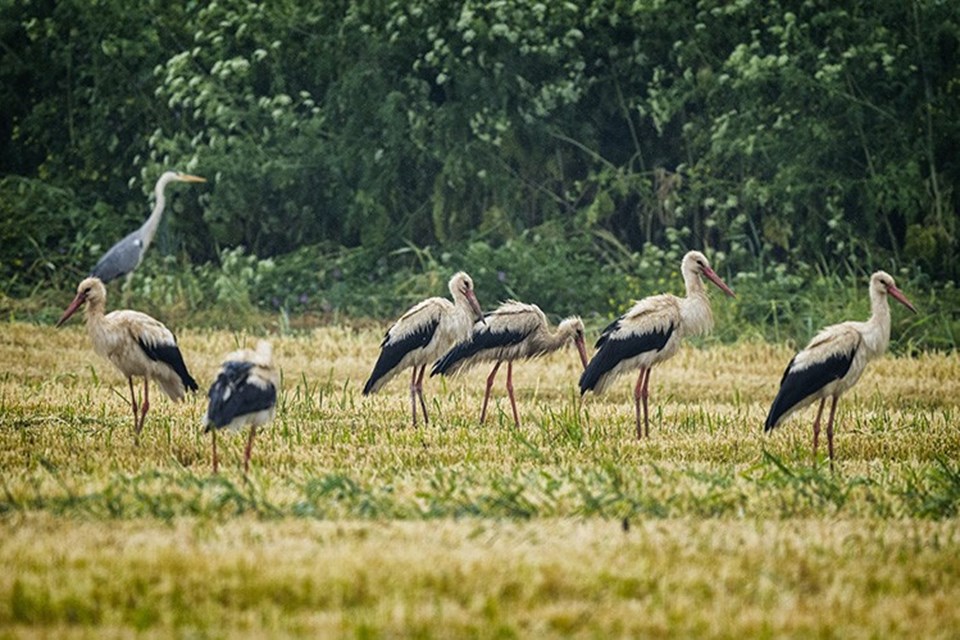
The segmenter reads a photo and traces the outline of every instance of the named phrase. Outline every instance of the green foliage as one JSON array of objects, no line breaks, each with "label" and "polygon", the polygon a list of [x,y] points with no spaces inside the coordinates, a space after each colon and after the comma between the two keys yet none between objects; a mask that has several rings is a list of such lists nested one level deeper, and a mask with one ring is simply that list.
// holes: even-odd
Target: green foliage
[{"label": "green foliage", "polygon": [[[70,286],[74,265],[86,262],[92,236],[102,229],[97,216],[91,217],[77,205],[75,197],[69,190],[51,186],[39,180],[8,176],[0,179],[0,290],[8,295],[23,296],[33,294],[43,285]],[[102,216],[110,216],[109,206],[99,202],[93,209]]]},{"label": "green foliage", "polygon": [[[675,3],[596,0],[584,3],[462,2],[352,3],[189,4],[179,8],[149,2],[133,9],[116,2],[5,3],[0,11],[0,109],[11,118],[0,126],[0,173],[36,178],[87,208],[94,222],[72,214],[53,225],[70,255],[88,254],[92,230],[133,226],[145,209],[129,192],[136,175],[146,191],[160,171],[174,166],[212,179],[197,201],[180,201],[159,249],[168,254],[183,250],[193,264],[219,260],[224,248],[241,246],[263,258],[320,250],[322,258],[381,279],[378,252],[402,263],[407,247],[443,246],[438,258],[466,246],[467,258],[500,252],[516,261],[531,284],[510,280],[508,289],[528,294],[563,275],[582,277],[588,256],[644,254],[685,233],[684,244],[723,251],[733,272],[761,273],[771,261],[825,273],[863,274],[879,266],[919,267],[940,282],[960,277],[957,218],[960,172],[953,150],[960,140],[957,93],[960,50],[960,8],[949,1],[878,2],[826,7],[769,1]],[[550,272],[558,254],[536,239],[552,226],[575,246],[570,263]],[[5,263],[34,263],[36,251],[20,240],[3,249]],[[293,308],[290,293],[267,279],[278,307]],[[611,294],[602,276],[587,283],[589,297]],[[27,289],[45,280],[40,270],[17,275]],[[308,280],[294,299],[333,287]],[[12,221],[22,208],[16,201],[3,209]],[[503,263],[490,271],[509,275],[514,265]],[[346,292],[327,303],[352,305]]]}]

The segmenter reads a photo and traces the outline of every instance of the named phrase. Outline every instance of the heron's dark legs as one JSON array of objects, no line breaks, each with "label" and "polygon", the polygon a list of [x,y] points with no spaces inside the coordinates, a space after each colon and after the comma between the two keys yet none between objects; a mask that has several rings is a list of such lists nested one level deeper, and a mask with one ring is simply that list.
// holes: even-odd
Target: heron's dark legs
[{"label": "heron's dark legs", "polygon": [[519,428],[519,420],[517,408],[515,400],[513,383],[512,382],[512,360],[508,362],[507,380],[506,384],[515,422],[515,426]]},{"label": "heron's dark legs", "polygon": [[422,411],[425,425],[428,425],[429,422],[426,408],[422,390],[422,386],[423,380],[427,366],[425,363],[420,369],[420,372],[416,380],[416,393],[418,397]]},{"label": "heron's dark legs", "polygon": [[[643,433],[641,421],[641,399],[643,391],[643,385],[647,369],[641,368],[634,391],[635,406],[636,428],[637,438],[642,440]],[[644,421],[646,418],[646,414],[644,411]]]},{"label": "heron's dark legs", "polygon": [[218,474],[218,466],[217,443],[217,438],[216,429],[212,427],[211,431],[212,441],[213,463],[213,474]]},{"label": "heron's dark legs", "polygon": [[501,364],[501,361],[497,361],[494,367],[488,377],[486,383],[485,395],[484,397],[480,419],[481,425],[485,420],[487,409],[492,387],[494,383],[496,374]]},{"label": "heron's dark legs", "polygon": [[833,470],[834,449],[833,440],[833,432],[835,412],[838,401],[838,396],[833,396],[827,427],[828,449],[829,453],[830,465],[831,470]]},{"label": "heron's dark legs", "polygon": [[816,462],[818,446],[818,442],[820,431],[820,426],[822,414],[826,400],[826,398],[822,398],[820,403],[813,426],[813,460],[816,465]]},{"label": "heron's dark legs", "polygon": [[645,436],[649,438],[648,403],[648,389],[650,377],[652,372],[652,368],[648,368],[645,372],[642,390],[642,398],[644,421]]},{"label": "heron's dark legs", "polygon": [[245,450],[244,461],[244,473],[247,474],[249,469],[249,463],[251,455],[253,442],[255,437],[257,428],[256,425],[252,425],[251,427],[249,436]]}]

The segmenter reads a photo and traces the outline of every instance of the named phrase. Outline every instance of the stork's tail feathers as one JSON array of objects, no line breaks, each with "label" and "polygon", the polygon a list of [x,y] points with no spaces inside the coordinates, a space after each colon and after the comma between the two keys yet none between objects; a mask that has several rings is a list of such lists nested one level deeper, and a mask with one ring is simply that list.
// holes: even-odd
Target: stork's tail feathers
[{"label": "stork's tail feathers", "polygon": [[778,394],[766,418],[764,426],[764,432],[768,432],[776,428],[786,412],[786,408],[782,406],[781,396]]}]

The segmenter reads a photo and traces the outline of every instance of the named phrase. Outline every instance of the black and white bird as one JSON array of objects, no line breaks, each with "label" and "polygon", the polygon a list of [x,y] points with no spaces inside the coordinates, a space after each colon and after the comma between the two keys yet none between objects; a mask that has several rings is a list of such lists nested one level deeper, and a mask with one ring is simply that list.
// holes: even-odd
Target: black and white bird
[{"label": "black and white bird", "polygon": [[448,285],[453,301],[438,297],[433,297],[420,302],[405,313],[390,327],[381,343],[381,350],[372,372],[363,389],[363,396],[375,393],[400,372],[408,368],[413,367],[410,389],[413,425],[417,422],[417,398],[420,403],[425,424],[428,418],[422,391],[422,382],[427,365],[434,362],[455,344],[467,337],[474,323],[482,318],[482,311],[476,297],[472,279],[465,272],[458,272],[450,280]]},{"label": "black and white bird", "polygon": [[[642,439],[644,432],[649,438],[648,405],[648,387],[652,367],[672,357],[678,350],[683,337],[708,333],[713,327],[713,318],[709,301],[700,276],[707,278],[732,298],[734,293],[711,268],[706,257],[700,251],[690,251],[682,259],[681,268],[686,290],[686,297],[682,298],[669,294],[651,296],[636,302],[634,306],[605,329],[596,344],[597,351],[580,378],[581,395],[591,390],[601,394],[622,373],[640,369],[634,392],[637,432],[637,437]],[[641,402],[642,406],[642,431],[641,426]]]},{"label": "black and white bird", "polygon": [[889,343],[891,324],[891,318],[887,295],[892,297],[916,314],[915,307],[896,286],[893,278],[884,271],[877,271],[870,277],[869,292],[871,303],[871,317],[865,322],[850,321],[826,327],[816,334],[805,348],[795,355],[787,366],[782,377],[779,390],[772,404],[765,422],[765,432],[771,431],[791,414],[819,400],[820,404],[813,425],[813,454],[816,459],[822,414],[827,397],[832,399],[826,430],[831,468],[834,456],[833,431],[836,406],[840,396],[856,384],[870,361],[884,353]]},{"label": "black and white bird", "polygon": [[[128,379],[133,413],[135,437],[140,436],[149,407],[149,380],[156,381],[164,393],[174,401],[180,401],[187,391],[197,390],[198,385],[188,371],[173,333],[159,321],[146,314],[131,310],[117,310],[105,314],[106,288],[98,278],[90,277],[83,280],[78,286],[76,295],[55,326],[60,327],[84,305],[87,330],[96,353],[113,364]],[[133,377],[144,377],[142,403],[139,409],[133,383]]]},{"label": "black and white bird", "polygon": [[155,203],[152,213],[141,227],[127,235],[115,244],[104,254],[93,268],[91,275],[106,283],[125,275],[129,275],[141,262],[157,231],[165,205],[164,189],[170,182],[205,182],[205,178],[175,171],[167,171],[161,175],[155,186]]},{"label": "black and white bird", "polygon": [[514,361],[542,356],[557,350],[572,342],[576,347],[585,368],[587,359],[584,341],[584,325],[579,317],[565,318],[553,332],[544,313],[538,306],[510,300],[484,316],[485,322],[476,324],[467,339],[457,344],[434,364],[431,375],[451,375],[468,369],[481,362],[496,362],[487,379],[480,420],[481,425],[485,420],[489,398],[497,371],[503,362],[507,362],[507,376],[506,385],[516,426],[520,424],[514,394],[512,371]]},{"label": "black and white bird", "polygon": [[257,428],[271,421],[275,415],[279,375],[272,362],[272,347],[268,341],[259,341],[255,351],[244,349],[229,354],[225,359],[215,381],[209,391],[209,405],[203,420],[204,432],[212,433],[213,463],[213,473],[218,471],[216,440],[217,431],[224,428],[237,432],[249,424],[250,430],[244,457],[244,473],[248,472],[252,447]]}]

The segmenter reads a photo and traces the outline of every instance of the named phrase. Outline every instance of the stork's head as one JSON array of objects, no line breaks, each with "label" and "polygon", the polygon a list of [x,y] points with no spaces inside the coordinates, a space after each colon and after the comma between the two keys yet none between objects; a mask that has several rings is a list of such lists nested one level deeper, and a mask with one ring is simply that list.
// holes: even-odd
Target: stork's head
[{"label": "stork's head", "polygon": [[687,274],[694,274],[705,277],[713,283],[725,293],[731,297],[735,297],[734,293],[713,270],[710,266],[709,262],[704,254],[698,251],[690,251],[684,257],[680,268],[686,279]]},{"label": "stork's head", "polygon": [[468,305],[473,312],[475,321],[483,321],[483,313],[475,294],[472,278],[464,272],[457,272],[451,279],[448,284],[451,294],[455,301],[465,300]]},{"label": "stork's head", "polygon": [[102,282],[96,277],[90,277],[83,280],[78,286],[76,296],[67,308],[57,323],[56,327],[62,326],[76,311],[86,303],[102,308],[105,304],[106,296],[106,289]]},{"label": "stork's head", "polygon": [[872,274],[870,283],[871,295],[878,294],[882,296],[888,294],[913,312],[917,313],[916,309],[913,305],[897,287],[892,276],[884,271],[878,271]]},{"label": "stork's head", "polygon": [[585,343],[585,327],[580,317],[575,316],[564,319],[559,323],[558,330],[564,335],[570,335],[578,351],[583,367],[586,368],[588,360]]}]

